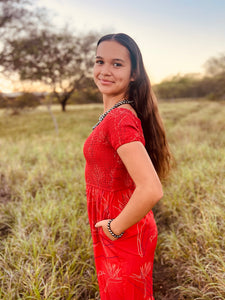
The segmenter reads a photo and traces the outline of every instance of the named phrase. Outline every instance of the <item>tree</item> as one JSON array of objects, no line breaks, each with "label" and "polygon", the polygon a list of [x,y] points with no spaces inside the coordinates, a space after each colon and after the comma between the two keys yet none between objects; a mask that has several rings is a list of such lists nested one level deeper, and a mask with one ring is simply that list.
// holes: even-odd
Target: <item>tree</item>
[{"label": "tree", "polygon": [[29,0],[0,0],[0,5],[1,9],[0,16],[0,31],[3,38],[0,49],[0,63],[1,71],[5,76],[9,77],[13,74],[18,76],[19,80],[24,81],[40,82],[48,86],[48,89],[61,105],[64,112],[66,105],[73,92],[83,87],[87,81],[86,79],[90,77],[94,56],[94,50],[97,37],[97,33],[89,33],[82,35],[76,35],[65,29],[49,30],[55,26],[49,26],[49,22],[45,10],[32,10],[32,2]]},{"label": "tree", "polygon": [[172,77],[168,79],[163,80],[162,82],[154,86],[159,97],[165,99],[176,98],[199,97],[198,93],[199,93],[198,87],[200,80],[197,74],[188,74],[182,75],[182,76],[178,74],[178,75]]},{"label": "tree", "polygon": [[212,57],[207,60],[204,65],[206,73],[210,76],[215,76],[221,74],[225,74],[225,53],[223,53],[218,56],[219,57]]},{"label": "tree", "polygon": [[28,4],[28,1],[24,0],[0,0],[0,25],[1,33],[4,31],[9,30],[9,28],[18,28],[18,26],[21,26],[23,18],[24,15],[26,17],[28,10],[21,6]]},{"label": "tree", "polygon": [[168,79],[164,80],[160,83],[154,86],[159,97],[164,99],[189,97],[193,98],[199,98],[206,97],[213,100],[225,100],[225,53],[215,57],[210,58],[204,63],[205,69],[205,75],[199,76],[194,75],[196,74],[187,74],[182,76],[178,75]]},{"label": "tree", "polygon": [[206,61],[205,66],[206,76],[211,82],[211,90],[209,94],[210,98],[213,99],[220,99],[224,100],[225,98],[225,53],[222,54],[216,57],[212,57]]},{"label": "tree", "polygon": [[62,106],[62,110],[65,111],[66,103],[74,91],[82,87],[86,78],[90,76],[91,68],[93,64],[95,43],[97,36],[95,33],[91,33],[81,36],[76,36],[65,30],[58,33],[52,32],[46,29],[43,29],[39,32],[32,32],[32,35],[15,39],[8,39],[6,51],[0,55],[0,63],[4,69],[5,74],[16,72],[19,76],[20,80],[27,80],[40,81],[49,86],[51,90]]},{"label": "tree", "polygon": [[4,68],[2,63],[7,56],[8,51],[9,52],[10,40],[33,35],[31,34],[49,25],[47,10],[42,8],[38,8],[34,7],[32,0],[0,0],[0,55],[1,59],[0,64],[0,73],[2,73],[3,77],[12,81],[18,80],[17,74],[12,73],[8,72],[7,76],[5,76]]},{"label": "tree", "polygon": [[9,37],[16,36],[16,37],[21,36],[25,36],[27,32],[35,31],[37,28],[37,23],[39,28],[40,28],[49,24],[47,14],[47,10],[42,8],[34,8],[32,0],[0,0],[0,31],[1,43],[4,47],[5,42]]}]

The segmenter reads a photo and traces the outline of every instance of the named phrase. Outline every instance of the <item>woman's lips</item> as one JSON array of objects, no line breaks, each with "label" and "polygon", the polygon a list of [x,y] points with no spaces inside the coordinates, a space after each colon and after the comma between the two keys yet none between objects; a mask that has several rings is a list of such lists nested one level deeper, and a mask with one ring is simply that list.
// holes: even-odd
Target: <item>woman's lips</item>
[{"label": "woman's lips", "polygon": [[101,84],[105,85],[109,85],[113,83],[114,82],[109,80],[103,79],[99,79],[101,83]]}]

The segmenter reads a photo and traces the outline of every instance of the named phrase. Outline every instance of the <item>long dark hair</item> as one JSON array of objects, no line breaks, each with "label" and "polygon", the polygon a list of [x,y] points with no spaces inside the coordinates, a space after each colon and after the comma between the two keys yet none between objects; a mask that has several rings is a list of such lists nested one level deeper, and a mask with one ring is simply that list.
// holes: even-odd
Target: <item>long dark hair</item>
[{"label": "long dark hair", "polygon": [[127,91],[126,98],[134,101],[134,107],[141,121],[146,144],[145,145],[147,151],[150,157],[158,175],[162,179],[164,179],[170,170],[171,155],[169,149],[163,124],[158,109],[157,100],[153,92],[149,78],[146,72],[140,50],[135,41],[127,35],[123,33],[119,33],[117,34],[109,34],[104,36],[98,41],[97,46],[104,41],[114,40],[124,46],[129,51],[131,63],[131,74],[134,78],[134,81],[131,81]]}]

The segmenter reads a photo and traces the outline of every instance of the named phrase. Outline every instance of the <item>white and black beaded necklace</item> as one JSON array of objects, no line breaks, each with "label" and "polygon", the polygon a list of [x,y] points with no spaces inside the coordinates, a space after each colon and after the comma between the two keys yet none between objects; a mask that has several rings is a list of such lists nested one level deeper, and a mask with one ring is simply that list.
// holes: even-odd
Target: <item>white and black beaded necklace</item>
[{"label": "white and black beaded necklace", "polygon": [[123,100],[117,103],[112,107],[104,113],[100,115],[99,120],[92,128],[94,130],[102,121],[107,115],[109,112],[118,107],[121,105],[126,104],[134,104],[134,101],[125,99],[126,100]]}]

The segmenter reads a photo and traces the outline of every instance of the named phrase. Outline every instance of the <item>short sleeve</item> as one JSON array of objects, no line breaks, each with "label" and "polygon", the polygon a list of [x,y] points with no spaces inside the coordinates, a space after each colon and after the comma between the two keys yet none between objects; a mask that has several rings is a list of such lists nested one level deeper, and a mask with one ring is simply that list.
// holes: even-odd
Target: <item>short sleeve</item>
[{"label": "short sleeve", "polygon": [[141,125],[141,123],[140,119],[135,116],[130,110],[124,108],[120,108],[118,109],[112,110],[108,117],[107,122],[108,135],[109,141],[113,148],[116,150],[122,145],[128,143],[136,141],[139,141],[145,145],[145,142]]}]

